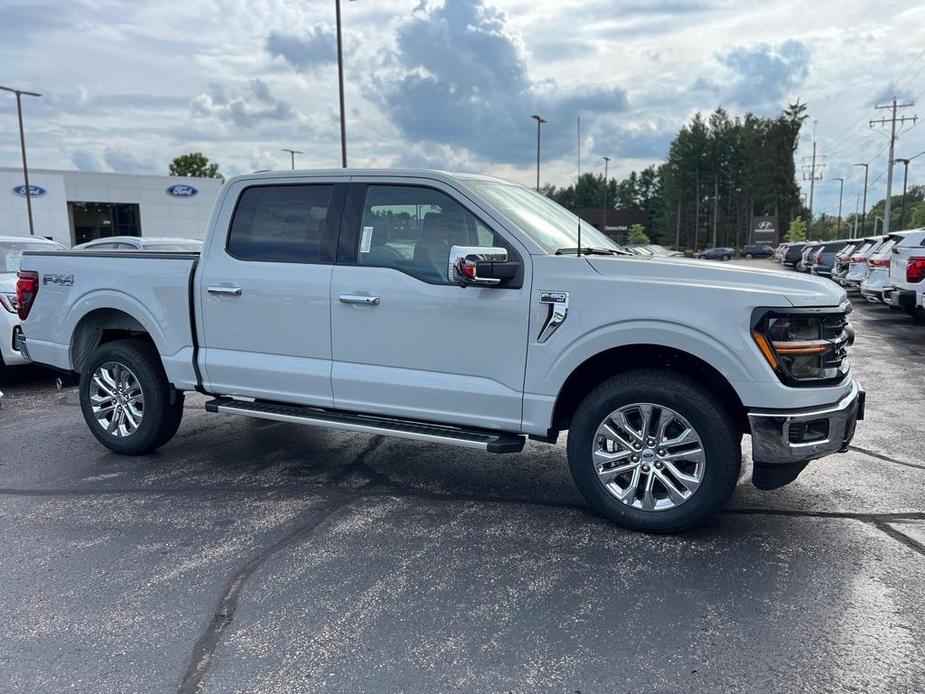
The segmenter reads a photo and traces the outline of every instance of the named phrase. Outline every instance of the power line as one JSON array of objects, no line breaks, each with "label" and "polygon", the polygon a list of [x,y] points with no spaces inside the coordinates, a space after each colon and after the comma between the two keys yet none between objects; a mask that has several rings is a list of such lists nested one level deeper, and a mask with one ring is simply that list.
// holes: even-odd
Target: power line
[{"label": "power line", "polygon": [[883,118],[870,121],[870,127],[890,125],[890,142],[887,175],[887,186],[885,206],[883,220],[883,233],[889,233],[890,229],[891,196],[892,190],[893,170],[895,151],[895,143],[897,138],[896,127],[898,122],[901,126],[910,120],[914,125],[917,121],[917,116],[897,116],[898,109],[912,108],[914,102],[900,104],[894,96],[890,104],[876,106],[878,110],[890,109],[892,115],[888,118]]}]

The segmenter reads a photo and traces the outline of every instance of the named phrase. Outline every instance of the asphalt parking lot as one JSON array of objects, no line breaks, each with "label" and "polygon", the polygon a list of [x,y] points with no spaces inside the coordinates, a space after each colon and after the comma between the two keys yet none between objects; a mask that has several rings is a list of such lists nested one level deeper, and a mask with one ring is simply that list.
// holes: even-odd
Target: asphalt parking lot
[{"label": "asphalt parking lot", "polygon": [[83,425],[75,389],[57,392],[50,372],[26,368],[5,385],[0,424],[0,685],[4,691],[581,691],[925,691],[925,459],[925,330],[903,315],[855,300],[852,362],[868,393],[867,414],[848,453],[815,462],[789,487],[761,493],[748,483],[748,462],[729,509],[696,531],[670,538],[623,532],[588,512],[568,473],[563,442],[555,447],[532,443],[518,456],[490,456],[459,449],[206,414],[201,396],[189,397],[181,433],[156,454],[133,460],[103,450]]}]

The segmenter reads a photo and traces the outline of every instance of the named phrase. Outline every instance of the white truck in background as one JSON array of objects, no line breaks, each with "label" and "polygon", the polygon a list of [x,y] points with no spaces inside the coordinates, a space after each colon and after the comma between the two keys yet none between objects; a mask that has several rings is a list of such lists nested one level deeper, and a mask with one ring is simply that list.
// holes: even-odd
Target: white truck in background
[{"label": "white truck in background", "polygon": [[568,429],[568,459],[576,484],[594,509],[624,527],[667,533],[694,525],[726,503],[739,478],[742,435],[751,434],[755,485],[766,490],[791,482],[811,459],[845,450],[863,413],[864,395],[845,357],[852,338],[844,289],[819,278],[685,260],[627,255],[608,238],[534,190],[492,177],[411,170],[337,170],[253,174],[229,180],[218,197],[201,253],[26,252],[17,287],[23,331],[18,348],[36,362],[79,374],[82,412],[93,435],[113,451],[137,456],[167,443],[180,425],[185,391],[209,395],[208,411],[466,446],[498,453],[521,451],[527,437],[550,443]]}]

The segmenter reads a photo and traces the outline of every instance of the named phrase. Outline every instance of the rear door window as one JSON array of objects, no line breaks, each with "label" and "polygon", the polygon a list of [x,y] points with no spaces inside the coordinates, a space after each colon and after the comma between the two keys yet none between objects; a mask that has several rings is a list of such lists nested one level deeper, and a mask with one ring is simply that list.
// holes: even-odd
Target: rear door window
[{"label": "rear door window", "polygon": [[264,185],[247,188],[241,194],[231,224],[227,245],[228,252],[239,260],[296,263],[333,263],[333,244],[329,242],[335,215],[330,215],[335,186],[331,184],[288,184],[284,185]]}]

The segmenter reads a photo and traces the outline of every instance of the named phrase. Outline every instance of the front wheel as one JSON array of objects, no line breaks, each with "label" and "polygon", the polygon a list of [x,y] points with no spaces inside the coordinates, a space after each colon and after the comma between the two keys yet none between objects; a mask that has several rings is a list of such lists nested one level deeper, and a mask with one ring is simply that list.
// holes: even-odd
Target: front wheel
[{"label": "front wheel", "polygon": [[728,255],[723,255],[721,259],[722,261],[726,261],[730,260],[730,256]]},{"label": "front wheel", "polygon": [[117,453],[135,455],[147,453],[167,443],[178,430],[183,412],[183,394],[173,390],[168,382],[158,354],[150,343],[136,339],[127,339],[105,343],[96,348],[86,361],[81,372],[79,389],[82,413],[92,433],[104,446]]},{"label": "front wheel", "polygon": [[754,258],[753,254],[749,253],[748,252],[745,256],[745,258],[750,260]]},{"label": "front wheel", "polygon": [[630,529],[659,533],[677,532],[698,524],[725,504],[737,483],[741,463],[740,436],[729,413],[709,391],[694,380],[677,373],[657,370],[639,370],[618,375],[601,384],[588,394],[573,416],[568,437],[568,458],[571,471],[577,486],[594,510],[617,524]]}]

